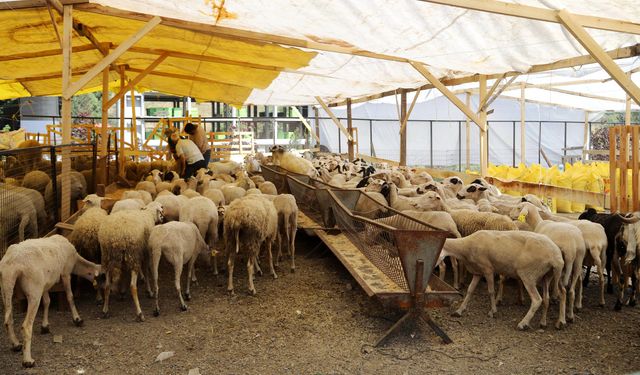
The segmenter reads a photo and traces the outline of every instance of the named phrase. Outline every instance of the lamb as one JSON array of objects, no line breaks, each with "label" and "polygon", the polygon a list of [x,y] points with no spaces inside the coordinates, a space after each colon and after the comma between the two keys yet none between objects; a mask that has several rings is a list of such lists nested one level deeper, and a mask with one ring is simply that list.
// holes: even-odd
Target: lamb
[{"label": "lamb", "polygon": [[228,204],[232,203],[235,200],[244,197],[246,194],[246,190],[242,188],[237,186],[226,185],[219,189],[223,192],[225,202]]},{"label": "lamb", "polygon": [[[173,266],[175,274],[175,286],[179,298],[181,311],[187,311],[187,306],[185,300],[189,301],[191,299],[190,290],[191,279],[194,274],[194,267],[195,261],[201,252],[206,252],[208,248],[195,224],[188,222],[170,222],[168,223],[156,226],[151,231],[149,237],[149,249],[151,256],[151,267],[154,289],[155,305],[154,316],[159,316],[160,312],[158,300],[159,293],[158,282],[158,271],[161,254]],[[180,282],[183,266],[188,263],[188,274],[184,299],[181,292]]]},{"label": "lamb", "polygon": [[[62,280],[74,323],[78,327],[84,323],[79,315],[74,303],[71,287],[71,277],[72,273],[92,281],[101,274],[101,266],[88,261],[81,257],[70,242],[59,234],[51,237],[29,240],[10,246],[4,256],[0,261],[0,274],[2,285],[2,294],[4,306],[4,322],[13,351],[23,350],[23,359],[22,366],[27,367],[33,367],[35,362],[31,354],[31,344],[33,325],[42,298],[43,301],[43,317],[41,333],[49,333],[48,309],[50,304],[49,291],[58,281]],[[26,315],[22,326],[23,331],[24,349],[17,338],[13,326],[12,297],[17,281],[27,299],[28,306]]]},{"label": "lamb", "polygon": [[[464,238],[456,239],[447,239],[442,250],[441,257],[451,255],[465,262],[468,270],[474,275],[461,306],[452,315],[461,316],[466,309],[472,295],[482,276],[484,276],[487,283],[491,307],[488,315],[493,318],[497,312],[494,287],[494,273],[521,279],[531,299],[531,305],[526,315],[517,325],[518,329],[525,330],[529,328],[531,319],[539,308],[542,300],[543,308],[540,326],[544,328],[547,324],[547,315],[549,303],[549,283],[554,287],[554,293],[560,296],[559,307],[560,311],[559,318],[555,325],[558,330],[566,325],[565,317],[566,291],[560,284],[564,263],[561,250],[546,236],[530,232],[518,232],[490,231],[482,230]],[[543,298],[541,298],[536,285],[542,278],[543,282]],[[495,246],[496,242],[502,246]]]},{"label": "lamb", "polygon": [[142,190],[128,190],[123,193],[121,199],[137,199],[141,200],[144,204],[145,205],[153,201],[153,197],[152,196],[148,191]]},{"label": "lamb", "polygon": [[[255,296],[256,292],[253,281],[254,268],[259,254],[261,245],[266,244],[270,253],[271,242],[277,233],[277,213],[272,203],[258,195],[251,195],[232,202],[224,212],[224,237],[228,259],[228,284],[227,289],[229,293],[233,295],[233,273],[235,257],[243,247],[247,255],[247,267],[249,282],[249,293]],[[278,277],[273,269],[271,254],[270,256],[270,264],[274,277]]]},{"label": "lamb", "polygon": [[217,189],[210,189],[205,192],[204,192],[203,196],[211,200],[215,205],[219,207],[220,206],[225,205],[225,201],[223,192],[221,190]]},{"label": "lamb", "polygon": [[135,190],[140,190],[148,192],[151,196],[153,199],[157,195],[157,191],[156,186],[154,182],[146,181],[141,181],[140,183],[139,181],[135,187]]},{"label": "lamb", "polygon": [[[103,316],[107,317],[109,312],[109,299],[111,284],[117,285],[122,273],[123,267],[129,269],[131,273],[130,288],[136,310],[137,321],[144,321],[144,316],[140,307],[137,291],[137,278],[139,273],[147,268],[142,263],[146,263],[147,249],[149,233],[155,224],[162,222],[163,218],[163,209],[161,203],[153,202],[138,211],[125,210],[108,216],[98,231],[98,237],[102,253],[102,265],[105,269],[106,279],[104,290]],[[145,279],[150,292],[149,274]]]},{"label": "lamb", "polygon": [[262,183],[258,185],[258,189],[264,194],[274,195],[278,195],[277,189],[273,183],[269,181]]},{"label": "lamb", "polygon": [[582,232],[577,228],[571,224],[542,220],[537,208],[533,204],[526,202],[522,202],[515,207],[510,214],[513,219],[517,218],[524,217],[525,221],[538,233],[546,235],[559,247],[562,252],[564,263],[562,285],[568,289],[569,301],[567,312],[567,321],[572,322],[574,318],[573,310],[575,299],[575,292],[576,284],[582,275],[582,265],[586,251],[585,243],[582,237]]},{"label": "lamb", "polygon": [[123,199],[116,202],[111,210],[111,214],[127,210],[139,210],[146,206],[143,200],[137,198],[133,199],[129,198],[130,199]]},{"label": "lamb", "polygon": [[[195,197],[190,199],[182,205],[179,215],[179,220],[182,222],[190,222],[196,225],[202,238],[206,242],[210,249],[213,249],[218,238],[218,215],[217,206],[209,199],[205,197]],[[218,275],[217,264],[214,258],[214,275]]]}]

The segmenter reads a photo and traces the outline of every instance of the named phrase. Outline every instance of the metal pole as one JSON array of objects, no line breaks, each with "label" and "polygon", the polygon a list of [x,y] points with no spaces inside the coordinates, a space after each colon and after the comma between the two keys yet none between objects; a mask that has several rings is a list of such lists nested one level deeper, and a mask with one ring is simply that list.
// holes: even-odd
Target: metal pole
[{"label": "metal pole", "polygon": [[341,133],[342,132],[338,131],[338,146],[339,154],[341,154]]},{"label": "metal pole", "polygon": [[430,167],[433,168],[433,121],[430,121]]},{"label": "metal pole", "polygon": [[566,151],[567,145],[567,122],[564,122],[564,146],[563,155],[566,156],[567,154],[567,149]]},{"label": "metal pole", "polygon": [[513,135],[512,140],[512,162],[513,167],[515,167],[515,149],[516,135],[515,133],[516,123],[517,122],[513,121],[513,125],[512,134]]},{"label": "metal pole", "polygon": [[95,138],[92,144],[92,152],[93,156],[92,163],[92,176],[91,193],[95,193],[96,192],[97,174],[96,176],[97,164],[97,141]]},{"label": "metal pole", "polygon": [[539,121],[539,129],[538,146],[538,164],[541,164],[541,131],[542,133],[541,121]]},{"label": "metal pole", "polygon": [[458,121],[458,127],[459,135],[458,139],[459,143],[458,151],[459,157],[458,170],[461,171],[462,169],[462,144],[461,125],[461,121]]},{"label": "metal pole", "polygon": [[374,157],[373,156],[373,142],[372,125],[372,121],[370,118],[369,123],[369,127],[370,133],[369,131],[370,137],[370,156]]},{"label": "metal pole", "polygon": [[54,215],[54,221],[59,223],[60,219],[60,213],[59,208],[60,202],[58,197],[57,186],[57,181],[56,158],[56,154],[55,147],[50,147],[51,175],[52,186],[54,201],[54,205],[53,209]]}]

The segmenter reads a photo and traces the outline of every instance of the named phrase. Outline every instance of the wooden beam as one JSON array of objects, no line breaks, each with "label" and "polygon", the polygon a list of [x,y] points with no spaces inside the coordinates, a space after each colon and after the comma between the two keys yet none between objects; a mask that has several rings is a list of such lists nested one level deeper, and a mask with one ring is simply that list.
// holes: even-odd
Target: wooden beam
[{"label": "wooden beam", "polygon": [[108,107],[106,105],[108,101],[109,91],[109,68],[105,68],[103,71],[102,80],[102,95],[101,118],[100,141],[100,147],[99,151],[100,159],[100,180],[103,185],[108,185],[108,178],[106,164],[107,166],[107,156],[108,152],[107,148],[108,130]]},{"label": "wooden beam", "polygon": [[588,155],[589,139],[590,136],[589,131],[589,111],[584,111],[584,123],[583,136],[584,134],[583,141],[582,156],[583,162],[588,159]]},{"label": "wooden beam", "polygon": [[[132,115],[131,116],[131,128],[130,126],[132,150],[138,151],[139,147],[138,146],[137,134],[136,113],[135,104],[136,106],[135,92],[134,88],[130,89]],[[135,162],[139,161],[138,154],[134,158]]]},{"label": "wooden beam", "polygon": [[618,188],[617,181],[617,170],[618,162],[616,158],[617,134],[619,130],[619,127],[614,126],[609,128],[609,155],[610,177],[610,211],[614,212],[618,211],[618,196],[617,192]]},{"label": "wooden beam", "polygon": [[640,105],[640,89],[622,70],[613,60],[591,36],[584,28],[583,25],[565,10],[557,11],[557,17],[563,25],[574,37],[594,58],[601,66],[621,87],[634,101]]},{"label": "wooden beam", "polygon": [[322,107],[336,125],[343,133],[347,138],[347,139],[352,141],[353,139],[351,135],[347,130],[341,123],[339,119],[337,118],[326,104],[322,99],[321,97],[317,96],[315,98],[316,100]]},{"label": "wooden beam", "polygon": [[520,99],[520,150],[521,156],[520,161],[522,164],[526,164],[526,111],[526,102],[525,89],[526,85],[523,81],[520,85],[521,94]]},{"label": "wooden beam", "polygon": [[53,14],[51,7],[51,1],[47,1],[46,3],[49,16],[56,36],[59,43],[62,49],[62,40],[59,33],[56,21]]},{"label": "wooden beam", "polygon": [[640,208],[640,190],[639,171],[640,167],[639,163],[640,153],[639,146],[640,148],[639,141],[640,129],[637,125],[631,128],[632,134],[631,144],[632,155],[632,201],[633,203],[631,209],[636,213]]},{"label": "wooden beam", "polygon": [[[518,72],[514,71],[505,73],[507,78],[515,75],[530,74],[555,70],[597,63],[595,59],[590,55],[585,55],[561,60],[550,63],[535,65],[525,72]],[[620,48],[608,51],[607,54],[613,59],[621,59],[640,55],[640,43],[632,46]],[[478,82],[479,78],[478,74],[471,75],[443,80],[441,82],[446,86],[454,86],[469,83]],[[352,104],[361,103],[376,99],[395,95],[396,90],[390,90],[379,93],[363,96],[358,98],[352,99]],[[342,100],[337,100],[328,105],[332,107],[346,105],[346,101]],[[422,90],[426,90],[436,88],[431,84],[419,86]],[[487,79],[495,79],[503,75],[501,74],[487,75]],[[405,89],[409,92],[417,90],[417,87],[410,89]]]},{"label": "wooden beam", "polygon": [[151,72],[160,64],[166,59],[167,55],[160,55],[157,59],[152,62],[148,67],[143,70],[122,89],[106,103],[108,109],[113,105],[125,95],[127,91],[131,90],[146,76]]},{"label": "wooden beam", "polygon": [[[480,126],[480,173],[482,177],[487,176],[488,164],[488,160],[489,150],[488,152],[487,121],[486,123],[487,114],[486,110],[481,110],[479,114],[479,119],[480,123],[475,123]],[[486,97],[487,93],[487,81],[486,76],[481,76],[479,83],[479,99],[481,103]]]},{"label": "wooden beam", "polygon": [[[446,97],[459,109],[468,117],[475,123],[476,123],[482,131],[486,130],[485,124],[469,107],[465,106],[460,99],[456,96],[442,83],[434,76],[432,75],[424,65],[418,62],[412,61],[409,63],[432,84],[436,88]],[[486,75],[485,80],[486,82]]]},{"label": "wooden beam", "polygon": [[[466,169],[469,170],[470,168],[470,151],[471,153],[470,146],[471,135],[470,130],[470,121],[468,117],[467,117],[465,122],[466,130]],[[465,102],[466,105],[469,109],[471,106],[471,94],[468,90],[465,94],[466,99]]]},{"label": "wooden beam", "polygon": [[[625,125],[630,127],[631,123],[631,99],[629,95],[627,93],[625,101]],[[629,77],[631,76],[628,72],[627,74]]]},{"label": "wooden beam", "polygon": [[[119,150],[119,175],[125,177],[125,172],[124,168],[125,164],[125,108],[125,101],[121,100],[119,104],[119,131],[119,143],[120,141]],[[124,91],[126,77],[124,68],[121,68],[119,72],[120,76],[120,91]]]},{"label": "wooden beam", "polygon": [[[72,64],[71,60],[72,30],[72,6],[64,6],[63,13],[63,27],[62,50],[63,55],[62,76],[62,91],[67,90],[71,82],[71,68]],[[71,191],[69,174],[70,172],[70,166],[69,149],[64,149],[62,153],[61,194],[60,222],[66,220],[70,215],[70,195]],[[71,127],[72,123],[71,104],[71,97],[62,98],[61,118],[62,134],[62,140],[63,144],[67,144],[71,143]]]},{"label": "wooden beam", "polygon": [[42,7],[46,6],[46,0],[16,0],[12,1],[0,1],[0,10],[11,10],[24,9],[31,8]]},{"label": "wooden beam", "polygon": [[509,87],[518,76],[512,76],[509,80],[509,81],[499,88],[497,92],[491,96],[481,108],[482,110],[486,110],[502,93],[508,87]]},{"label": "wooden beam", "polygon": [[[554,10],[499,1],[491,0],[419,0],[425,2],[462,8],[471,10],[491,13],[534,20],[555,23],[559,23]],[[614,19],[594,16],[582,15],[575,15],[576,20],[585,27],[589,28],[633,34],[640,34],[640,24],[619,19]]]},{"label": "wooden beam", "polygon": [[317,107],[315,106],[313,106],[314,113],[315,119],[315,131],[317,143],[316,147],[317,145],[318,147],[321,143],[320,138],[319,116],[319,111]]},{"label": "wooden beam", "polygon": [[407,166],[407,147],[406,126],[402,126],[402,123],[406,125],[407,117],[407,95],[406,91],[402,90],[400,94],[401,99],[400,102],[400,121],[401,125],[400,132],[400,151],[399,166]]},{"label": "wooden beam", "polygon": [[156,26],[161,23],[161,18],[156,16],[147,22],[143,27],[121,44],[108,55],[99,62],[77,81],[72,84],[63,94],[63,97],[69,98],[74,94],[81,89],[101,71],[108,66],[128,50],[128,48],[137,42]]},{"label": "wooden beam", "polygon": [[[506,73],[499,78],[495,80],[487,95],[486,100],[490,99],[493,94],[500,84],[504,78],[506,74]],[[488,107],[487,101],[486,101],[479,104],[479,108],[483,109],[487,107]]]},{"label": "wooden beam", "polygon": [[353,161],[354,159],[354,151],[353,130],[352,107],[350,99],[347,99],[347,130],[352,139],[347,141],[348,149],[348,155],[349,161]]},{"label": "wooden beam", "polygon": [[[543,86],[538,89],[549,91],[561,93],[569,95],[583,97],[588,98],[605,101],[620,103],[624,103],[626,99],[621,99],[592,94],[562,89],[551,87],[545,87]],[[531,88],[531,86],[527,85],[527,88]]]},{"label": "wooden beam", "polygon": [[292,109],[295,116],[299,119],[309,132],[316,140],[318,144],[320,143],[320,139],[318,135],[314,132],[310,125],[304,117],[300,112],[296,106],[292,106]]},{"label": "wooden beam", "polygon": [[[29,52],[17,54],[10,55],[0,56],[0,62],[9,61],[20,60],[34,58],[53,56],[57,56],[62,54],[62,49],[53,49],[51,50],[46,50],[33,52]],[[91,45],[80,45],[72,48],[72,52],[74,53],[87,51],[95,49],[95,47]]]},{"label": "wooden beam", "polygon": [[[207,83],[220,84],[232,87],[244,87],[242,86],[236,85],[222,82],[207,78],[191,75],[171,73],[155,71],[151,71],[147,73],[150,75],[159,76],[163,77],[180,79]],[[140,73],[144,71],[143,69],[131,68],[125,69],[129,72],[133,72]]]},{"label": "wooden beam", "polygon": [[412,102],[407,112],[407,114],[403,120],[401,124],[401,130],[400,128],[401,133],[403,132],[410,117],[416,103],[419,95],[421,91],[422,90],[418,89],[415,94],[412,100]]}]

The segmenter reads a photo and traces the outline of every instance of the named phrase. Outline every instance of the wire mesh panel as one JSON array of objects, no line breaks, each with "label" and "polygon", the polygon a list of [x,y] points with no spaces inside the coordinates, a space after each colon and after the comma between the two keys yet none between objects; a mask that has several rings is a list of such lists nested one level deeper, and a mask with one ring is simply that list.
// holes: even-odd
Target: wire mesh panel
[{"label": "wire mesh panel", "polygon": [[[302,212],[318,224],[321,225],[324,223],[323,216],[316,193],[316,188],[290,175],[287,175],[287,179],[290,192],[295,197],[297,205]],[[307,181],[310,179],[307,175],[302,177],[306,177]]]},{"label": "wire mesh panel", "polygon": [[262,174],[266,181],[272,182],[275,186],[279,194],[288,193],[288,184],[286,180],[286,173],[280,168],[276,166],[268,166],[262,165],[261,168]]}]

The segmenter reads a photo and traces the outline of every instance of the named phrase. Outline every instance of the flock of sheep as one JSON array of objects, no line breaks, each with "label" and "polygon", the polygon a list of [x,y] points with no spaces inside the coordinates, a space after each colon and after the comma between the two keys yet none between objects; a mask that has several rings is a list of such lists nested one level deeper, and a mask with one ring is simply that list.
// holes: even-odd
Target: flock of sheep
[{"label": "flock of sheep", "polygon": [[[636,282],[640,274],[636,255],[640,250],[640,219],[634,215],[596,214],[592,208],[582,214],[579,221],[553,214],[535,195],[515,196],[505,195],[481,177],[465,185],[461,178],[453,176],[436,183],[425,170],[374,165],[361,160],[349,162],[334,155],[321,156],[305,160],[281,149],[274,149],[274,163],[290,171],[319,179],[326,183],[339,188],[359,188],[376,201],[433,226],[449,231],[456,237],[445,241],[440,260],[440,276],[444,277],[446,270],[444,258],[450,258],[454,276],[454,287],[458,288],[464,281],[463,273],[473,274],[464,299],[453,315],[461,316],[466,309],[475,289],[482,277],[486,278],[490,301],[489,316],[495,316],[496,306],[502,299],[505,278],[516,278],[521,285],[520,300],[523,286],[531,300],[530,310],[518,324],[518,329],[529,329],[532,317],[542,304],[543,311],[539,326],[546,327],[550,295],[558,300],[559,312],[555,327],[561,328],[574,320],[574,311],[582,309],[582,286],[587,284],[591,266],[596,265],[600,284],[599,306],[604,306],[605,279],[603,271],[606,267],[611,292],[612,273],[618,287],[616,309],[620,309],[625,302],[633,307],[640,283]],[[367,206],[372,200],[362,199],[356,204],[355,213],[398,228],[405,221],[395,216],[377,218],[379,210]],[[499,275],[500,279],[497,296],[494,287],[494,275]],[[624,299],[624,291],[630,283],[632,288],[628,301]],[[542,285],[543,297],[538,290],[538,284]],[[583,272],[583,265],[587,265],[586,278]]]},{"label": "flock of sheep", "polygon": [[[84,206],[68,239],[58,235],[37,239],[30,239],[10,246],[0,262],[3,299],[5,306],[5,322],[13,350],[23,352],[23,365],[30,368],[35,363],[30,351],[33,322],[42,298],[44,306],[43,332],[48,332],[49,289],[61,279],[72,311],[74,324],[83,324],[74,306],[69,280],[72,273],[94,282],[104,317],[109,316],[109,299],[112,292],[124,293],[128,286],[134,302],[137,321],[144,321],[137,290],[139,277],[143,277],[147,291],[155,300],[154,316],[161,314],[158,299],[158,267],[162,256],[173,266],[175,273],[175,286],[182,311],[187,309],[186,303],[191,297],[190,284],[196,280],[194,263],[200,256],[208,268],[213,262],[213,273],[218,274],[216,259],[220,256],[218,237],[224,236],[224,252],[227,256],[228,292],[233,293],[233,270],[236,257],[240,254],[246,258],[250,293],[256,294],[253,278],[255,271],[262,273],[258,260],[263,248],[268,256],[269,270],[273,277],[278,278],[273,263],[281,257],[283,241],[291,260],[291,271],[295,270],[295,239],[298,209],[294,197],[286,194],[278,195],[273,183],[267,182],[260,176],[249,177],[240,164],[233,162],[214,162],[191,178],[181,179],[175,172],[164,169],[150,169],[145,166],[135,189],[124,191],[121,199],[114,202],[92,194],[83,198]],[[11,299],[15,284],[19,284],[27,299],[28,311],[23,324],[24,348],[18,341],[13,330]],[[184,265],[188,268],[186,286],[183,294],[180,279]],[[277,241],[277,254],[273,254],[271,245]]]}]

